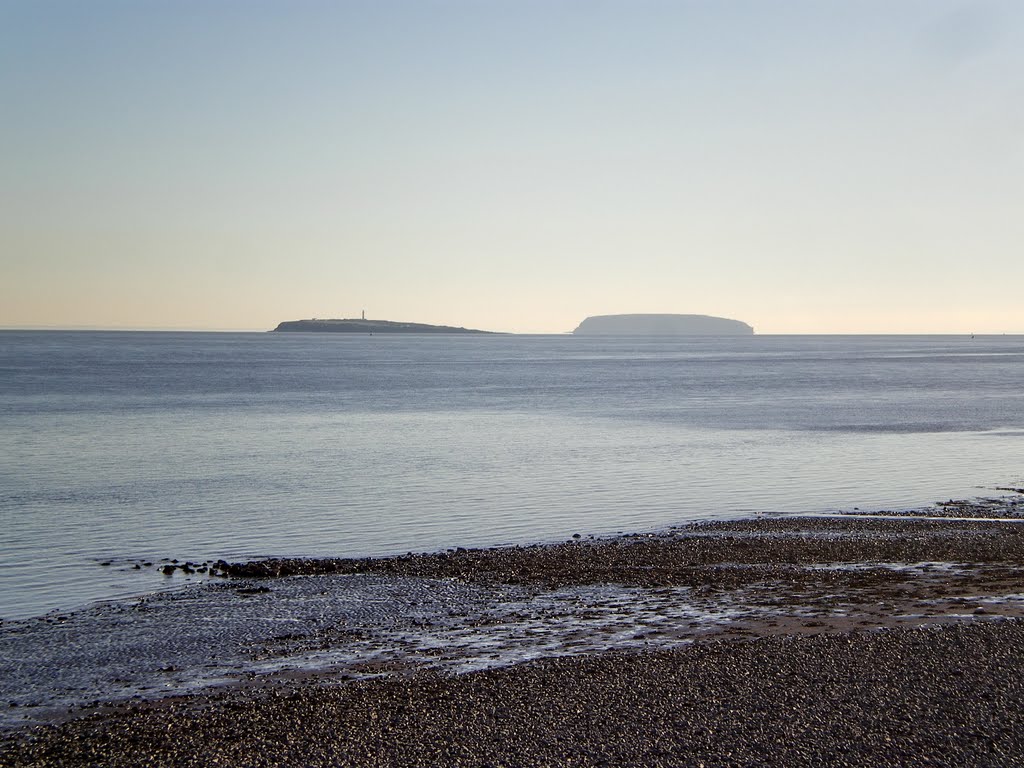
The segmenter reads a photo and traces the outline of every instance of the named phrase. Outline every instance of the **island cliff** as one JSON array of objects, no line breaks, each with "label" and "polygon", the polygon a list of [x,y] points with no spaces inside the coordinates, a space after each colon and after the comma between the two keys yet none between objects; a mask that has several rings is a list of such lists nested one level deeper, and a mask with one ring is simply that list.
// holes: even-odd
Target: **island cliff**
[{"label": "island cliff", "polygon": [[576,335],[712,335],[751,335],[755,332],[751,326],[738,320],[702,315],[674,314],[624,314],[614,315],[593,316],[586,318],[572,333]]},{"label": "island cliff", "polygon": [[344,333],[395,333],[418,334],[490,334],[494,332],[456,327],[416,323],[360,319],[311,319],[280,322],[273,332],[321,332]]}]

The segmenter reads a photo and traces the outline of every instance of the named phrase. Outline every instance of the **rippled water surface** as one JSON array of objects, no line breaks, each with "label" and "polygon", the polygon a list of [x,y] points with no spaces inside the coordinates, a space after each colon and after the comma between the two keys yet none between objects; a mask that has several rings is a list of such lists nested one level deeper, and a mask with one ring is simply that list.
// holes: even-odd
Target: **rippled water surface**
[{"label": "rippled water surface", "polygon": [[952,497],[994,494],[993,486],[1024,484],[1024,337],[904,337],[584,338],[568,336],[449,337],[172,333],[0,332],[0,618],[24,617],[180,584],[155,570],[161,558],[234,559],[274,555],[358,555],[559,539],[572,535],[658,528],[690,519],[750,514],[912,506]]}]

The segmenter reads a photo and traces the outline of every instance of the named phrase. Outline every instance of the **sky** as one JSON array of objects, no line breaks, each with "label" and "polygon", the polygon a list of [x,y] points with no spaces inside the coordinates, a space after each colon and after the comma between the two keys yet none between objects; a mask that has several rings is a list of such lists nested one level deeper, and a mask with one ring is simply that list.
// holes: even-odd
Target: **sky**
[{"label": "sky", "polygon": [[286,319],[360,316],[527,333],[566,333],[588,315],[639,312],[709,314],[744,320],[761,333],[1024,333],[1024,2],[1011,1],[571,0],[286,0],[0,0],[0,327],[267,329]]}]

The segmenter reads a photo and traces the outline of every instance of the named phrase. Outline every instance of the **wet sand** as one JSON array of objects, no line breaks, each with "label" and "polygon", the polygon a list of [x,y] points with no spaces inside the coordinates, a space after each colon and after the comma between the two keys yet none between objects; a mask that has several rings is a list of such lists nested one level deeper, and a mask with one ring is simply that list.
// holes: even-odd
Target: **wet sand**
[{"label": "wet sand", "polygon": [[[490,550],[469,550],[368,560],[279,560],[221,566],[224,571],[270,590],[243,598],[272,601],[287,575],[363,574],[422,585],[459,583],[468,588],[514,590],[514,608],[506,593],[472,612],[447,616],[432,652],[414,649],[353,673],[360,662],[281,672],[203,694],[115,706],[52,726],[19,730],[0,745],[3,765],[895,765],[1020,765],[1024,757],[1024,525],[996,520],[944,520],[787,517],[700,524],[654,534]],[[284,642],[344,648],[357,641],[370,659],[368,639],[338,624]],[[536,635],[546,639],[529,660],[509,664],[507,653]],[[397,643],[393,634],[370,639],[379,646]],[[478,663],[495,654],[495,665]]]}]

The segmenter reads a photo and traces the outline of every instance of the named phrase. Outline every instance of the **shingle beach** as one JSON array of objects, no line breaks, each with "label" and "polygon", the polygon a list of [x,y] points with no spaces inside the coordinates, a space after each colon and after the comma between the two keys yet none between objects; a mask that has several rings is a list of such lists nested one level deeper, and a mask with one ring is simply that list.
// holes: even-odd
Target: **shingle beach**
[{"label": "shingle beach", "polygon": [[[993,513],[982,506],[959,508],[955,519],[786,517],[699,524],[654,534],[487,550],[468,550],[367,560],[278,560],[220,566],[240,583],[267,585],[266,601],[285,575],[370,574],[428,584],[513,585],[528,596],[516,611],[557,591],[595,584],[628,586],[638,605],[615,603],[613,621],[588,632],[620,637],[601,651],[595,639],[559,629],[557,653],[463,671],[395,657],[371,676],[351,674],[351,667],[273,674],[202,692],[106,706],[52,724],[9,731],[0,748],[2,765],[462,766],[1019,765],[1024,761],[1024,528]],[[516,618],[493,612],[473,628],[478,641],[507,631]],[[703,610],[729,606],[715,621],[679,620],[678,600]],[[466,661],[470,651],[453,646],[434,650],[434,659]],[[317,635],[317,643],[343,645],[355,635],[337,630]],[[580,604],[574,619],[582,628],[595,608]]]}]

